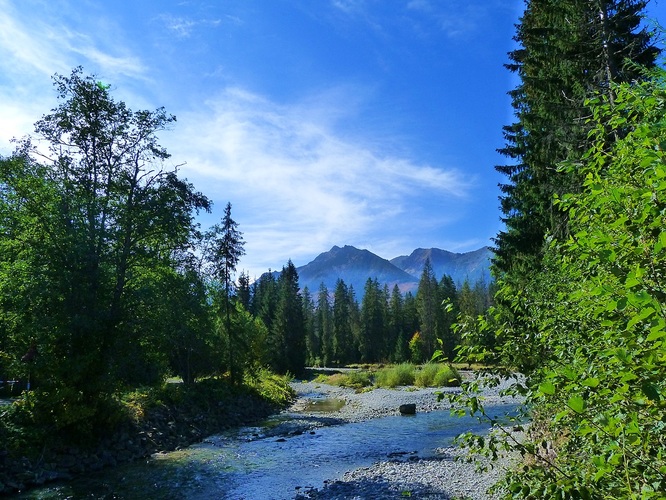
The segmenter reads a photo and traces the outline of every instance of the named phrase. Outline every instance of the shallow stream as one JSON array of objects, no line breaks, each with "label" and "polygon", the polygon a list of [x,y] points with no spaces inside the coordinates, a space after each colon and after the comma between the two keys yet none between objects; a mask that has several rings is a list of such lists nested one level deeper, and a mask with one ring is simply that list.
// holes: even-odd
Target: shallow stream
[{"label": "shallow stream", "polygon": [[[337,479],[346,471],[391,458],[404,460],[434,456],[436,448],[450,446],[453,437],[464,431],[484,432],[488,426],[470,417],[453,417],[446,411],[419,413],[413,416],[389,416],[358,423],[334,425],[325,410],[334,408],[340,404],[333,401],[319,401],[320,408],[308,408],[308,414],[282,414],[268,420],[263,426],[243,428],[235,432],[209,437],[203,442],[183,450],[157,455],[143,462],[125,465],[60,485],[53,485],[29,492],[19,498],[57,499],[74,498],[213,499],[290,499],[310,487],[321,488],[325,481]],[[500,416],[514,412],[515,404],[485,408],[491,416]],[[328,426],[303,431],[299,423],[300,418],[310,423],[320,421]],[[275,428],[283,428],[296,423],[289,434],[275,434]]]}]

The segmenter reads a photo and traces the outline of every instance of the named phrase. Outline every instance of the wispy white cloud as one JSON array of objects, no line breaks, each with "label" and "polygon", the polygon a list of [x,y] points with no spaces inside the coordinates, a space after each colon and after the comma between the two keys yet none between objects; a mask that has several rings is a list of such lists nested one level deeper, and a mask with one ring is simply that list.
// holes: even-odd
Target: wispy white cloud
[{"label": "wispy white cloud", "polygon": [[5,71],[13,72],[28,71],[49,75],[56,71],[61,71],[67,66],[60,51],[59,41],[50,35],[51,30],[40,22],[38,17],[32,19],[30,24],[20,19],[17,11],[8,0],[0,0],[0,53],[3,61],[2,66]]},{"label": "wispy white cloud", "polygon": [[[292,106],[279,105],[259,96],[237,88],[228,88],[198,112],[180,115],[178,128],[170,138],[169,148],[175,160],[186,159],[184,174],[221,206],[230,200],[246,237],[248,255],[245,259],[252,271],[259,272],[291,258],[295,261],[314,255],[335,244],[362,244],[367,240],[381,246],[389,229],[403,228],[406,240],[413,231],[427,231],[434,214],[415,213],[412,202],[420,196],[433,197],[443,203],[457,203],[464,199],[473,183],[453,168],[423,164],[417,161],[383,152],[373,141],[366,142],[362,136],[352,140],[339,130],[341,123],[332,123],[329,114],[318,115],[315,109],[326,110],[332,104],[326,99],[314,105],[317,99],[310,97],[307,108],[298,103]],[[447,214],[437,214],[438,224],[446,224]]]},{"label": "wispy white cloud", "polygon": [[195,30],[201,27],[215,27],[219,26],[225,22],[237,25],[242,23],[241,19],[237,16],[225,15],[223,19],[216,18],[212,19],[201,18],[195,19],[189,17],[177,16],[170,14],[162,14],[159,18],[166,28],[180,38],[189,38]]},{"label": "wispy white cloud", "polygon": [[105,24],[104,19],[88,20],[91,25],[84,34],[54,16],[37,16],[31,8],[18,9],[16,4],[7,0],[0,0],[0,107],[3,111],[0,120],[0,152],[7,154],[10,147],[7,143],[10,138],[19,137],[32,132],[32,123],[54,106],[55,101],[50,77],[55,74],[68,74],[74,66],[82,65],[88,70],[114,79],[133,78],[143,78],[147,70],[140,58],[135,55],[123,44],[116,28]]},{"label": "wispy white cloud", "polygon": [[479,28],[490,14],[499,7],[504,8],[513,8],[510,3],[503,0],[452,0],[444,2],[429,0],[409,0],[406,5],[408,10],[419,14],[434,21],[439,29],[451,38],[478,36]]},{"label": "wispy white cloud", "polygon": [[146,68],[137,56],[133,55],[124,45],[118,35],[110,36],[108,40],[104,40],[104,34],[112,31],[105,25],[103,20],[97,20],[100,29],[90,28],[87,32],[96,34],[94,40],[90,35],[77,31],[54,17],[48,22],[26,10],[18,11],[6,0],[0,0],[0,52],[4,57],[1,66],[6,73],[17,73],[24,82],[25,70],[48,76],[57,73],[66,73],[74,66],[86,63],[104,72],[135,77],[145,72]]},{"label": "wispy white cloud", "polygon": [[448,36],[454,38],[473,35],[477,32],[479,23],[487,13],[489,5],[478,2],[463,0],[455,0],[444,4],[430,0],[410,0],[406,7],[410,10],[433,20],[439,29],[444,32]]}]

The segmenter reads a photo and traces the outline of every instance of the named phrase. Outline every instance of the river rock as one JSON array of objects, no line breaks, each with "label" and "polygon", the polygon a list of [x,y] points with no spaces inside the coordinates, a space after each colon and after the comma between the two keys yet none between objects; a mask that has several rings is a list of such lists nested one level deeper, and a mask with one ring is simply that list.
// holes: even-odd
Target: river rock
[{"label": "river rock", "polygon": [[404,415],[414,415],[416,412],[416,404],[412,403],[408,404],[403,404],[399,406],[399,412]]}]

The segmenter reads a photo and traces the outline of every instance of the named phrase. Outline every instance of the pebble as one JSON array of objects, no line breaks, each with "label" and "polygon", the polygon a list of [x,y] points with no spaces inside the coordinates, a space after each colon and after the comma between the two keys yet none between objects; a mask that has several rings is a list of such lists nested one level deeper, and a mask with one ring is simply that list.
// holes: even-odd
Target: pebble
[{"label": "pebble", "polygon": [[[420,458],[407,452],[403,455],[394,454],[384,461],[365,467],[345,472],[340,478],[327,481],[321,489],[311,488],[295,492],[294,500],[317,499],[337,500],[348,499],[379,500],[408,498],[486,500],[494,500],[502,497],[501,492],[489,493],[489,489],[501,479],[503,472],[512,461],[510,457],[503,457],[484,472],[478,471],[475,464],[454,460],[465,452],[457,448],[439,449],[435,458]],[[448,391],[457,391],[461,389],[415,389],[411,388],[381,389],[358,393],[353,390],[308,382],[297,382],[291,385],[301,397],[306,398],[318,393],[323,397],[342,398],[347,402],[341,409],[327,415],[343,422],[356,422],[388,415],[396,415],[401,404],[416,404],[416,413],[450,408],[447,401],[438,402],[435,392]],[[484,390],[485,404],[490,405],[511,402],[510,398],[500,396],[499,392],[508,382],[498,387]]]}]

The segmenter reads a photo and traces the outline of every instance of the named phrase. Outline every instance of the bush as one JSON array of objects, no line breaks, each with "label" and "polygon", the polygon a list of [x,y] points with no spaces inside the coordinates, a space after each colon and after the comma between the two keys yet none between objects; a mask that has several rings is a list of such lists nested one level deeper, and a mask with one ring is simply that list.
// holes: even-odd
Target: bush
[{"label": "bush", "polygon": [[384,387],[393,388],[399,386],[406,386],[413,385],[415,380],[415,367],[410,362],[379,369],[375,375],[375,385],[379,387]]},{"label": "bush", "polygon": [[285,406],[293,401],[295,393],[289,384],[291,376],[287,375],[281,375],[275,374],[265,369],[261,369],[252,377],[246,376],[245,383],[249,386],[255,388],[262,397],[273,405],[281,407]]},{"label": "bush", "polygon": [[416,372],[415,377],[415,385],[422,387],[444,387],[459,386],[461,381],[461,376],[455,368],[449,365],[445,365],[437,363],[429,363],[424,365],[421,369]]},{"label": "bush", "polygon": [[433,387],[435,378],[439,370],[441,365],[437,363],[427,363],[421,367],[421,369],[417,370],[415,374],[415,385],[421,387]]},{"label": "bush", "polygon": [[460,374],[453,366],[449,365],[444,365],[439,368],[436,374],[433,382],[435,387],[455,387],[460,386],[462,379]]},{"label": "bush", "polygon": [[370,372],[358,370],[359,371],[350,371],[346,373],[335,373],[331,375],[327,375],[319,374],[315,380],[317,382],[342,387],[359,389],[373,385],[372,378]]}]

